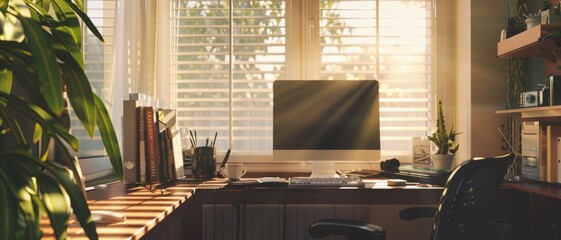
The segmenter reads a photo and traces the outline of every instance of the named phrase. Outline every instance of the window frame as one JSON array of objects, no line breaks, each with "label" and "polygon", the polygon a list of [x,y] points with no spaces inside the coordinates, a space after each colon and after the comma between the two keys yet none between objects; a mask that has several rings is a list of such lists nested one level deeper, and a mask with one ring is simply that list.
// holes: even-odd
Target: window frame
[{"label": "window frame", "polygon": [[[454,3],[446,0],[433,0],[435,14],[433,33],[433,42],[434,50],[432,69],[433,74],[432,81],[433,90],[432,95],[432,102],[435,106],[439,99],[447,103],[444,107],[447,113],[447,122],[455,123],[455,105],[456,101],[454,92],[456,84],[454,77],[455,70],[453,62],[454,56],[454,18],[453,13]],[[286,0],[286,19],[287,23],[286,36],[287,47],[286,61],[302,61],[302,56],[294,53],[304,52],[306,49],[299,49],[295,46],[303,47],[303,43],[294,46],[293,42],[297,39],[307,39],[301,37],[301,29],[306,27],[308,21],[303,21],[300,11],[306,11],[305,1]],[[271,154],[236,154],[234,151],[230,157],[230,162],[242,162],[251,166],[252,171],[306,171],[310,166],[306,163],[291,161],[281,162],[273,161]],[[158,51],[158,63],[156,76],[161,80],[159,86],[169,86],[171,68],[169,54]],[[406,163],[411,161],[410,153],[400,152],[396,153],[383,151],[380,160],[367,163],[359,162],[352,162],[342,163],[347,169],[350,163],[353,167],[377,168],[377,164],[382,160],[395,157]],[[161,2],[159,13],[158,28],[163,30],[158,33],[165,40],[170,37],[169,25],[171,0]],[[287,65],[287,79],[303,79],[303,75],[294,73],[302,73],[299,65]],[[170,97],[172,93],[169,87],[162,87],[157,89],[157,96],[165,102],[171,102]],[[158,49],[169,49],[170,45],[169,41],[158,41]],[[222,162],[226,148],[218,152],[217,161]],[[299,28],[293,28],[293,21],[300,22]],[[432,111],[432,120],[436,119],[436,112]],[[431,109],[437,109],[433,105]]]}]

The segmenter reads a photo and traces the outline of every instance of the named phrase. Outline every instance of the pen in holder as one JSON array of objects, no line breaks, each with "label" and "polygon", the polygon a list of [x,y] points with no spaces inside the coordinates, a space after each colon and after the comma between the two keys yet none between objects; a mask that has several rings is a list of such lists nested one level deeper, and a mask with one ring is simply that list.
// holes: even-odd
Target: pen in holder
[{"label": "pen in holder", "polygon": [[192,166],[192,174],[195,179],[199,179],[204,180],[212,179],[215,175],[216,169],[216,153],[214,147],[205,146],[203,147],[198,147],[194,148]]}]

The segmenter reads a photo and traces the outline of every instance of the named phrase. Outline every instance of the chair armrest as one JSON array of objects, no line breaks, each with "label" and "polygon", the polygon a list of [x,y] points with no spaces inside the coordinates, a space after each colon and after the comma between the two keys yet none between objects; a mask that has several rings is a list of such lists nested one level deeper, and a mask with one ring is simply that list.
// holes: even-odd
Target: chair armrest
[{"label": "chair armrest", "polygon": [[412,208],[407,208],[400,211],[399,215],[402,220],[409,221],[417,219],[417,218],[426,217],[434,218],[438,209],[435,207],[410,207]]},{"label": "chair armrest", "polygon": [[340,235],[347,236],[348,240],[355,239],[383,240],[384,240],[386,236],[385,230],[381,227],[376,225],[360,221],[351,220],[343,219],[323,219],[325,220],[320,220],[313,223],[308,227],[308,232],[312,237],[317,238],[323,238],[330,235]]}]

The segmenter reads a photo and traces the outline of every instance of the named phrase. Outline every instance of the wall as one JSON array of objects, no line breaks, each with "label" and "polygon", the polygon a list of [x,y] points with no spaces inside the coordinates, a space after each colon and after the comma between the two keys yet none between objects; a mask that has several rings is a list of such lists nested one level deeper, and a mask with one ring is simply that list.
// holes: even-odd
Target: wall
[{"label": "wall", "polygon": [[456,66],[457,96],[456,109],[457,129],[463,133],[459,136],[460,150],[458,160],[479,156],[489,156],[503,154],[500,135],[496,128],[504,122],[504,116],[495,114],[495,110],[504,109],[506,102],[506,60],[497,59],[496,55],[500,32],[504,25],[504,15],[502,1],[474,0],[470,1],[456,1]]}]

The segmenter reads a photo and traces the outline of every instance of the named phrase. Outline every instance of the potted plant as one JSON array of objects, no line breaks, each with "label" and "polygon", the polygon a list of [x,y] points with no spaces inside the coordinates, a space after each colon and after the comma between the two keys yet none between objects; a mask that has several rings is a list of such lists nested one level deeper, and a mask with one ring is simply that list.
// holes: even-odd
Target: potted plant
[{"label": "potted plant", "polygon": [[[122,168],[119,148],[109,115],[102,101],[92,90],[84,71],[84,64],[82,52],[82,30],[80,20],[103,42],[101,35],[85,13],[83,0],[7,0],[0,2],[0,216],[0,239],[39,239],[42,235],[39,222],[42,215],[47,215],[56,239],[65,239],[71,210],[89,238],[97,238],[96,230],[84,195],[80,170],[73,152],[79,150],[78,140],[68,130],[69,115],[65,105],[64,95],[89,135],[92,137],[97,126],[114,170],[118,178],[122,178]],[[54,156],[56,161],[46,161]]]},{"label": "potted plant", "polygon": [[537,12],[539,13],[534,14],[530,13],[526,14],[524,14],[525,17],[526,29],[530,29],[536,26],[540,25],[541,21],[541,10]]},{"label": "potted plant", "polygon": [[431,155],[431,160],[433,164],[434,169],[441,170],[449,171],[453,168],[454,157],[460,146],[456,142],[456,135],[459,134],[454,129],[453,124],[449,132],[447,129],[445,123],[445,119],[442,107],[442,101],[438,101],[438,114],[437,118],[436,131],[431,136],[427,136],[429,140],[434,143],[437,148],[436,154]]},{"label": "potted plant", "polygon": [[541,23],[544,24],[558,23],[561,22],[561,12],[560,5],[561,7],[561,2],[556,5],[551,4],[548,0],[543,2],[543,7],[541,10]]}]

